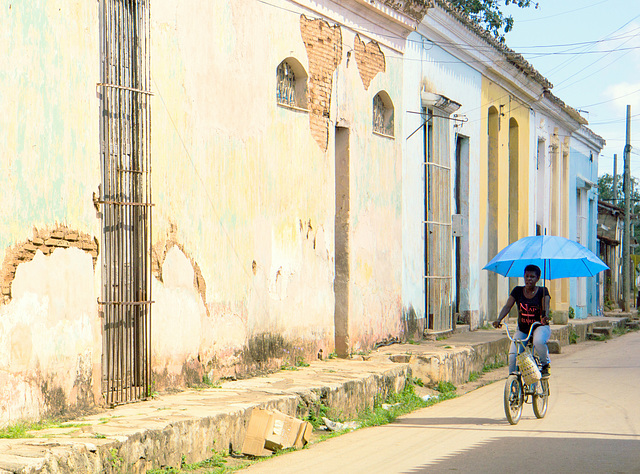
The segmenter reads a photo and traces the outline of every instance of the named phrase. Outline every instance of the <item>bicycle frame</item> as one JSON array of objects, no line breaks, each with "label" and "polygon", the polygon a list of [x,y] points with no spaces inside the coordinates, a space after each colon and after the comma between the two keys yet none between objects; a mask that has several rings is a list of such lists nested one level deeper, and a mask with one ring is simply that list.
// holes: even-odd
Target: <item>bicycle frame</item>
[{"label": "bicycle frame", "polygon": [[[516,362],[516,371],[509,376],[505,388],[505,411],[508,421],[512,424],[517,424],[520,418],[523,403],[532,403],[536,417],[541,419],[546,414],[547,402],[549,391],[548,379],[543,379],[530,384],[526,384],[520,368]],[[526,338],[521,339],[511,335],[508,324],[504,323],[506,328],[507,336],[516,346],[516,354],[526,351],[530,352],[534,358],[536,365],[540,368],[540,361],[535,353],[531,339],[534,328],[542,324],[536,321],[531,327]]]}]

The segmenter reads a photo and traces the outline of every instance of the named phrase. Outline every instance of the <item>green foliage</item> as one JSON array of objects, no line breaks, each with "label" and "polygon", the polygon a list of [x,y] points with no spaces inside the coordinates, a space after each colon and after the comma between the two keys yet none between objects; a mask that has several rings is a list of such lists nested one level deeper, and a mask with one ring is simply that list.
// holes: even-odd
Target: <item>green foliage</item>
[{"label": "green foliage", "polygon": [[440,392],[439,398],[442,399],[454,398],[456,396],[455,391],[456,393],[456,388],[451,382],[445,381],[440,381],[436,387],[436,391]]},{"label": "green foliage", "polygon": [[570,319],[574,319],[575,317],[575,309],[571,306],[570,305],[568,312],[568,318]]},{"label": "green foliage", "polygon": [[25,438],[34,437],[26,432],[33,429],[33,424],[24,422],[20,422],[15,424],[11,425],[0,430],[0,438],[9,439]]},{"label": "green foliage", "polygon": [[204,373],[202,380],[202,384],[209,388],[221,388],[221,383],[220,385],[219,381],[214,381],[209,378],[208,374]]},{"label": "green foliage", "polygon": [[[441,395],[428,400],[424,400],[415,393],[415,386],[409,379],[403,390],[399,393],[394,393],[390,395],[384,400],[376,400],[373,409],[367,410],[358,417],[361,427],[379,426],[393,422],[397,417],[424,407],[430,406],[443,399]],[[387,410],[382,408],[383,403],[391,405]]]},{"label": "green foliage", "polygon": [[[317,428],[324,425],[323,417],[327,417],[329,412],[329,407],[321,401],[317,401],[309,408],[309,413],[305,419],[307,421],[311,423],[314,428]],[[303,411],[299,407],[299,411]]]},{"label": "green foliage", "polygon": [[118,473],[122,472],[124,462],[123,458],[119,456],[117,448],[109,448],[109,461],[112,467],[112,470]]},{"label": "green foliage", "polygon": [[205,460],[199,462],[188,464],[185,461],[185,455],[182,456],[180,467],[167,467],[160,469],[156,469],[147,471],[147,474],[176,474],[196,471],[199,472],[205,472],[208,474],[222,474],[232,472],[236,470],[244,468],[251,463],[247,461],[243,462],[236,466],[232,467],[227,466],[227,460],[228,452],[217,453],[213,450],[213,456]]},{"label": "green foliage", "polygon": [[36,422],[20,421],[4,428],[0,429],[0,439],[8,439],[31,438],[35,436],[28,432],[54,428],[75,428],[88,425],[88,423],[59,422],[59,420],[51,419],[46,419]]},{"label": "green foliage", "polygon": [[513,29],[514,21],[511,15],[505,16],[501,10],[504,2],[504,7],[512,5],[522,8],[526,8],[532,6],[537,9],[539,3],[533,3],[529,0],[449,0],[452,5],[467,14],[471,20],[494,35],[499,41],[504,42],[504,35]]},{"label": "green foliage", "polygon": [[506,362],[499,360],[498,361],[498,357],[495,357],[493,363],[485,363],[482,370],[483,372],[484,373],[497,369],[504,367],[506,364]]},{"label": "green foliage", "polygon": [[576,332],[572,329],[569,335],[569,343],[572,344],[576,344],[578,339],[578,336]]},{"label": "green foliage", "polygon": [[477,381],[480,377],[480,374],[476,372],[471,372],[469,378],[469,382],[473,382]]}]

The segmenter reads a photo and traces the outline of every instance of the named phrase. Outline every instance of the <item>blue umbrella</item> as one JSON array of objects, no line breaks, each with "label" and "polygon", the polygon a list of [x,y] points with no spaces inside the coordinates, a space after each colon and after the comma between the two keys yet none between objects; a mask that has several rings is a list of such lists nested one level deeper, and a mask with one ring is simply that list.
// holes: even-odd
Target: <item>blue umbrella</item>
[{"label": "blue umbrella", "polygon": [[543,278],[548,280],[571,277],[589,277],[609,268],[603,261],[587,248],[576,242],[563,237],[546,235],[525,237],[507,246],[492,259],[483,269],[489,270],[508,277],[522,277],[526,266],[530,264],[536,265],[541,269]]}]

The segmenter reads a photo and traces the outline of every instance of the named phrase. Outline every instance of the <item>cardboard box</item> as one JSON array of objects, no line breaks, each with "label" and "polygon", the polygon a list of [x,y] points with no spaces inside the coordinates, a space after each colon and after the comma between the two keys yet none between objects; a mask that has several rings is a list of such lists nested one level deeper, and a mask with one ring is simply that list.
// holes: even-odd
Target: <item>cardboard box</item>
[{"label": "cardboard box", "polygon": [[301,448],[308,442],[312,431],[312,424],[287,415],[276,410],[269,410],[254,408],[250,419],[242,449],[242,453],[258,456],[270,455],[274,451],[291,447]]}]

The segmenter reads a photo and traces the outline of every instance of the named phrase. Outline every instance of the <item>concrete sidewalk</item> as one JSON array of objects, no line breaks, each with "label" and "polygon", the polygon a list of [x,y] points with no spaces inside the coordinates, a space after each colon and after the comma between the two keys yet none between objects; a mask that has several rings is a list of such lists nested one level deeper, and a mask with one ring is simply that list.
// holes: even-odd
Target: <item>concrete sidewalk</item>
[{"label": "concrete sidewalk", "polygon": [[[220,387],[159,395],[150,400],[121,406],[49,429],[31,432],[32,438],[0,439],[0,473],[142,473],[165,466],[179,466],[183,457],[188,464],[210,458],[213,451],[240,451],[251,411],[255,407],[276,409],[293,416],[303,416],[321,404],[349,419],[365,408],[373,406],[374,400],[402,390],[408,377],[420,377],[427,385],[449,380],[456,385],[468,380],[471,372],[482,372],[484,365],[505,362],[509,343],[504,330],[491,330],[460,331],[440,341],[424,341],[414,344],[394,344],[347,360],[335,359],[312,362],[310,366],[281,371],[262,377],[223,383]],[[584,341],[595,326],[623,326],[628,318],[621,315],[571,321],[567,326],[552,326],[552,336],[561,346],[569,344],[570,334],[574,332],[579,342]]]}]

